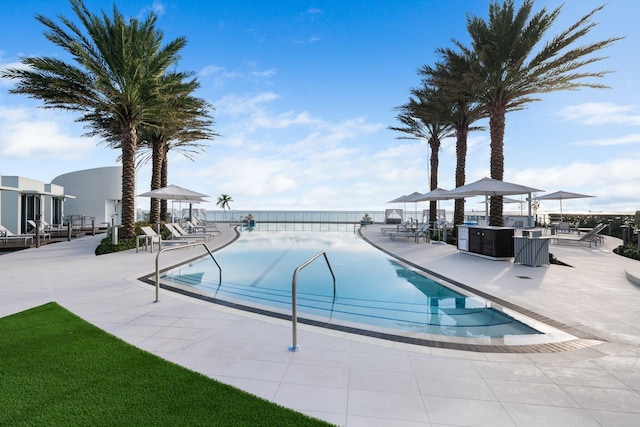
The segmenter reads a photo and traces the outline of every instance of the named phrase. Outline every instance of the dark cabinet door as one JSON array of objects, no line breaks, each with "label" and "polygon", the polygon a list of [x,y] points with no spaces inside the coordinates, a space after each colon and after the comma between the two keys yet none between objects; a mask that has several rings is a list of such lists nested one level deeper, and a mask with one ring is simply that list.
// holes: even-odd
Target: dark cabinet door
[{"label": "dark cabinet door", "polygon": [[513,241],[514,229],[471,228],[469,234],[469,251],[471,252],[493,257],[513,257]]},{"label": "dark cabinet door", "polygon": [[471,228],[469,232],[469,252],[478,253],[482,253],[482,249],[483,229]]}]

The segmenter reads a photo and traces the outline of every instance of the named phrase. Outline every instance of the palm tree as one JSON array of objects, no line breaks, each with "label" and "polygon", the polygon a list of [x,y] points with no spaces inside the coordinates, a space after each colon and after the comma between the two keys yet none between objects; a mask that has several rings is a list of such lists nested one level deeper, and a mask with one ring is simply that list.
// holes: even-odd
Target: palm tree
[{"label": "palm tree", "polygon": [[81,0],[70,0],[72,9],[82,25],[78,26],[68,18],[59,17],[63,25],[59,25],[40,14],[35,18],[48,29],[45,35],[51,42],[65,50],[73,58],[75,65],[53,57],[28,57],[21,60],[25,68],[11,68],[3,70],[0,75],[5,78],[16,79],[18,84],[10,93],[23,94],[43,101],[46,108],[58,108],[80,112],[80,120],[92,125],[109,123],[109,128],[115,130],[120,139],[122,166],[122,199],[121,237],[130,238],[135,236],[135,157],[138,141],[137,131],[140,125],[152,121],[161,109],[162,77],[178,60],[177,53],[187,44],[184,37],[178,38],[162,47],[162,33],[156,29],[157,16],[151,12],[144,21],[132,18],[127,21],[114,5],[112,19],[103,12],[100,16],[89,12]]},{"label": "palm tree", "polygon": [[[438,108],[435,100],[435,96],[430,98],[425,97],[425,93],[418,91],[414,91],[413,95],[418,99],[411,97],[408,103],[402,105],[396,108],[400,113],[396,117],[405,127],[390,127],[390,129],[402,132],[410,135],[398,137],[398,139],[421,139],[427,141],[431,152],[428,166],[430,170],[430,190],[435,190],[438,186],[439,153],[442,139],[453,136],[450,124],[441,121],[435,117],[434,109]],[[430,214],[429,222],[435,222],[437,218],[437,201],[431,201],[429,210]]]},{"label": "palm tree", "polygon": [[[591,55],[611,45],[622,37],[612,38],[579,46],[575,46],[596,24],[591,18],[605,6],[600,6],[581,18],[567,29],[551,39],[535,53],[534,51],[559,15],[562,5],[550,12],[544,8],[532,15],[533,0],[524,0],[519,10],[515,10],[513,0],[507,0],[501,5],[496,2],[490,2],[488,21],[472,16],[467,17],[467,29],[472,41],[470,49],[455,41],[464,56],[477,58],[473,74],[481,90],[479,94],[481,102],[487,106],[489,113],[491,148],[490,170],[492,179],[502,180],[504,171],[504,147],[505,117],[507,112],[525,108],[526,104],[538,100],[534,95],[561,90],[575,90],[583,87],[602,88],[607,86],[584,80],[590,78],[601,78],[610,72],[585,70],[584,67],[604,59]],[[490,224],[503,225],[503,213],[502,197],[491,197]]]},{"label": "palm tree", "polygon": [[[456,156],[455,187],[465,185],[466,156],[467,152],[467,139],[469,131],[483,130],[483,127],[475,127],[471,125],[478,120],[487,117],[486,107],[477,101],[477,91],[468,77],[473,61],[447,49],[438,49],[437,52],[443,57],[443,61],[436,63],[434,67],[424,66],[419,72],[423,77],[423,88],[413,90],[414,94],[419,94],[424,98],[431,99],[439,108],[432,108],[433,119],[451,124],[456,136]],[[454,224],[462,224],[464,220],[464,198],[454,200]]]},{"label": "palm tree", "polygon": [[224,210],[224,218],[226,222],[226,209],[230,209],[230,205],[229,205],[233,200],[230,195],[225,194],[221,194],[217,199],[217,205]]},{"label": "palm tree", "polygon": [[[140,150],[139,165],[152,160],[151,190],[166,186],[168,177],[168,153],[171,149],[175,149],[192,161],[198,153],[204,152],[204,144],[196,142],[213,139],[217,134],[210,129],[214,122],[209,113],[213,107],[202,99],[191,96],[190,92],[198,86],[193,80],[182,89],[185,93],[169,95],[165,92],[164,96],[168,96],[165,106],[167,114],[162,114],[158,123],[141,127],[141,148],[148,150]],[[150,222],[158,222],[162,219],[166,221],[166,200],[161,201],[151,198]]]}]

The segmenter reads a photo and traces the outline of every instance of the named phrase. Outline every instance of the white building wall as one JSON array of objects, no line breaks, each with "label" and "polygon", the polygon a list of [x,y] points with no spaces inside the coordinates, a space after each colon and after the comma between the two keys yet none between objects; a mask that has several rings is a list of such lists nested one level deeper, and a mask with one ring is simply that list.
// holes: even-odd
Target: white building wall
[{"label": "white building wall", "polygon": [[[40,181],[19,176],[0,176],[0,187],[2,187],[2,191],[0,191],[0,223],[5,227],[14,233],[22,233],[26,232],[26,219],[32,216],[35,220],[39,214],[46,221],[51,222],[52,216],[52,205],[54,197],[61,198],[64,196],[64,188],[60,186],[51,184],[46,184]],[[25,219],[23,210],[22,199],[23,194],[35,199],[39,199],[39,210],[31,211]]]},{"label": "white building wall", "polygon": [[122,167],[117,166],[82,170],[61,175],[53,179],[52,183],[64,187],[66,194],[73,195],[76,199],[66,199],[64,206],[64,216],[78,215],[94,217],[96,226],[106,222],[111,223],[113,218],[114,225],[119,225],[121,221],[120,216],[120,202],[122,191]]}]

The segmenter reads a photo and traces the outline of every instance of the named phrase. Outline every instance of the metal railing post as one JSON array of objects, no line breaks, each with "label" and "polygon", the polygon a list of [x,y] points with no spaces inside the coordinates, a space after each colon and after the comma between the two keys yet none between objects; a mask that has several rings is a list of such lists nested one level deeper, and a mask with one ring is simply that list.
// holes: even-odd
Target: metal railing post
[{"label": "metal railing post", "polygon": [[155,302],[159,302],[160,281],[159,280],[159,259],[161,254],[168,251],[173,250],[193,247],[198,246],[204,246],[210,256],[219,269],[219,287],[222,279],[222,271],[220,266],[213,254],[207,245],[203,242],[198,242],[185,245],[160,249],[159,250],[155,260]]},{"label": "metal railing post", "polygon": [[322,255],[324,256],[327,265],[333,278],[334,301],[336,296],[336,281],[335,276],[326,254],[323,250],[296,268],[293,274],[292,283],[292,344],[288,349],[293,352],[301,350],[297,343],[297,277],[299,272],[312,262]]}]

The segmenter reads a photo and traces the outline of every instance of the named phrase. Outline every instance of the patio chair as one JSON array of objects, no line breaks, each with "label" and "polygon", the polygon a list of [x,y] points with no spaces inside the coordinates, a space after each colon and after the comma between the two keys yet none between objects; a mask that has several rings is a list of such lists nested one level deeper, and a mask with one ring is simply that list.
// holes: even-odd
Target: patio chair
[{"label": "patio chair", "polygon": [[198,225],[192,222],[193,221],[186,220],[185,223],[188,229],[189,234],[190,233],[206,233],[207,229],[207,227],[203,225]]},{"label": "patio chair", "polygon": [[[216,233],[221,234],[222,232],[218,229],[217,224],[215,221],[211,223],[207,223],[207,221],[205,220],[201,220],[194,216],[192,216],[190,222],[192,224],[199,229],[201,226],[204,230],[204,232],[209,233]],[[189,222],[186,223],[189,224]]]},{"label": "patio chair", "polygon": [[396,237],[414,238],[416,243],[419,243],[420,238],[424,238],[426,242],[430,242],[430,228],[429,223],[424,223],[414,230],[416,231],[407,230],[409,231],[392,232],[388,233],[388,234],[393,241]]},{"label": "patio chair", "polygon": [[146,247],[150,247],[151,252],[153,252],[153,246],[155,242],[158,246],[160,251],[162,244],[185,244],[190,243],[185,240],[181,241],[175,240],[162,240],[161,236],[154,231],[150,226],[142,226],[140,228],[143,233],[144,234],[136,236],[136,252],[140,251],[139,250],[140,242],[142,241],[146,252]]},{"label": "patio chair", "polygon": [[579,238],[561,237],[554,236],[552,239],[556,244],[574,244],[579,245],[586,244],[590,247],[593,245],[597,246],[604,243],[604,236],[599,234],[608,226],[606,224],[600,223],[595,227],[591,230],[583,235]]},{"label": "patio chair", "polygon": [[180,240],[193,242],[198,241],[205,241],[210,239],[210,235],[192,234],[186,233],[184,230],[180,231],[176,226],[180,227],[175,223],[165,223],[164,225],[171,234],[171,240]]},{"label": "patio chair", "polygon": [[3,244],[7,245],[11,243],[12,244],[19,244],[21,241],[24,246],[29,246],[33,245],[34,234],[15,234],[10,231],[0,224],[0,240]]},{"label": "patio chair", "polygon": [[214,234],[205,232],[201,233],[190,233],[183,229],[181,225],[177,223],[172,224],[175,230],[183,236],[189,238],[187,237],[196,238],[202,238],[206,240],[210,240],[213,239],[213,235]]},{"label": "patio chair", "polygon": [[36,233],[36,229],[38,229],[39,227],[38,233],[40,237],[44,240],[49,239],[50,241],[51,237],[51,234],[45,230],[44,226],[42,223],[38,228],[38,224],[33,220],[27,220],[27,222],[32,228],[32,233],[35,237]]}]

